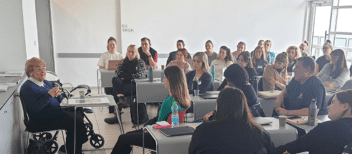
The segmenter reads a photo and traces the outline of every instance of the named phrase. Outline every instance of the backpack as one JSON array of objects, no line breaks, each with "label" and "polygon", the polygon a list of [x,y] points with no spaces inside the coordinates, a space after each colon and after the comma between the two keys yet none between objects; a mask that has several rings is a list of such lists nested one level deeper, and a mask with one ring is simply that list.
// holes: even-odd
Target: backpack
[{"label": "backpack", "polygon": [[29,145],[27,149],[27,154],[55,154],[55,153],[58,149],[58,145],[55,141],[50,139],[51,140],[36,140],[30,139],[29,141]]}]

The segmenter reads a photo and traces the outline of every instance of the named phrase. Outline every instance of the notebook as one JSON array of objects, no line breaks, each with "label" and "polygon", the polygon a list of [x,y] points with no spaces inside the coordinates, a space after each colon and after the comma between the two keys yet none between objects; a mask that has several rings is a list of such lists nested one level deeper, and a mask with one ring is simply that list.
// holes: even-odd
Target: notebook
[{"label": "notebook", "polygon": [[191,127],[187,126],[185,126],[183,127],[167,128],[162,129],[158,130],[163,134],[168,137],[174,136],[187,135],[193,134],[193,133],[195,129]]},{"label": "notebook", "polygon": [[109,60],[108,69],[109,70],[116,70],[119,64],[123,62],[123,60]]}]

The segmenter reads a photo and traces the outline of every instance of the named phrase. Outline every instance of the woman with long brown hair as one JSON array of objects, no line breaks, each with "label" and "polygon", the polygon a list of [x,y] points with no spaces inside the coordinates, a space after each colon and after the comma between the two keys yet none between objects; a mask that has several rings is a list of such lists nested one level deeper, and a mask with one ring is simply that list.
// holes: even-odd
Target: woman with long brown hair
[{"label": "woman with long brown hair", "polygon": [[265,57],[264,47],[260,46],[257,46],[254,51],[254,53],[252,57],[252,63],[254,68],[255,68],[258,75],[258,76],[262,76],[264,71],[265,66],[269,63],[265,60],[266,55]]},{"label": "woman with long brown hair", "polygon": [[217,59],[212,61],[210,67],[211,69],[214,65],[215,69],[215,73],[216,79],[220,80],[221,82],[223,79],[223,69],[225,69],[231,65],[234,61],[232,56],[231,51],[228,47],[224,46],[221,46],[220,49],[219,54]]},{"label": "woman with long brown hair", "polygon": [[[190,107],[191,99],[188,92],[186,80],[184,73],[179,67],[175,66],[169,66],[164,71],[164,83],[165,87],[169,92],[170,96],[164,100],[158,113],[158,118],[157,122],[162,121],[166,121],[171,113],[172,113],[171,108],[172,104],[176,101],[179,106],[177,111],[183,111]],[[118,140],[113,149],[112,154],[129,154],[132,149],[131,145],[135,145],[142,146],[143,133],[143,129],[139,129],[141,130],[132,131],[125,134],[120,135]],[[152,149],[156,149],[156,145],[154,139],[149,133],[145,133],[144,136],[145,143],[145,147]],[[184,123],[181,120],[180,123]]]},{"label": "woman with long brown hair", "polygon": [[248,106],[246,97],[242,91],[236,88],[226,88],[220,92],[217,101],[216,111],[214,120],[209,122],[205,122],[198,126],[193,135],[189,148],[189,154],[200,153],[263,153],[261,152],[270,153],[275,149],[268,133],[259,126],[254,120]]},{"label": "woman with long brown hair", "polygon": [[191,68],[189,63],[186,60],[189,54],[187,50],[187,49],[182,48],[184,49],[178,49],[177,53],[176,54],[176,60],[171,61],[167,66],[167,67],[170,66],[177,66],[181,68],[185,73],[188,73],[189,72]]},{"label": "woman with long brown hair", "polygon": [[287,63],[288,65],[287,53],[285,52],[283,52],[277,55],[277,56],[274,64],[268,65],[265,68],[263,76],[263,90],[266,91],[271,91],[277,89],[281,90],[282,89],[286,86],[287,82]]},{"label": "woman with long brown hair", "polygon": [[325,87],[328,88],[334,88],[341,87],[349,78],[350,73],[348,67],[347,69],[347,65],[345,55],[343,50],[341,49],[337,49],[331,52],[331,63],[325,65],[322,70],[318,73],[317,77],[323,82]]}]

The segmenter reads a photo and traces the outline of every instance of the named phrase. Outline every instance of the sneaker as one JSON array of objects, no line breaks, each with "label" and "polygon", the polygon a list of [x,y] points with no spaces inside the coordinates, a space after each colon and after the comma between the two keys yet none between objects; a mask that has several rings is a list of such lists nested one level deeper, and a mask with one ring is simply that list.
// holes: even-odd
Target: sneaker
[{"label": "sneaker", "polygon": [[62,145],[59,149],[58,154],[66,154],[66,150],[64,145]]},{"label": "sneaker", "polygon": [[116,114],[114,117],[109,118],[105,118],[104,121],[108,124],[118,124],[119,123],[117,119],[117,118]]},{"label": "sneaker", "polygon": [[94,113],[92,109],[90,108],[85,108],[82,110],[86,113]]}]

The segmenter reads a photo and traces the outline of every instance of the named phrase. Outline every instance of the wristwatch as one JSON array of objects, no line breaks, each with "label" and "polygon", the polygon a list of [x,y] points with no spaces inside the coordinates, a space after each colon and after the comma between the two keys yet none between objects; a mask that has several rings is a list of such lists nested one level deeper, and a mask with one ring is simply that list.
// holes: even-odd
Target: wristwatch
[{"label": "wristwatch", "polygon": [[153,55],[149,55],[149,56],[146,57],[148,58],[153,57],[151,56]]}]

